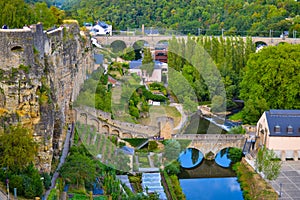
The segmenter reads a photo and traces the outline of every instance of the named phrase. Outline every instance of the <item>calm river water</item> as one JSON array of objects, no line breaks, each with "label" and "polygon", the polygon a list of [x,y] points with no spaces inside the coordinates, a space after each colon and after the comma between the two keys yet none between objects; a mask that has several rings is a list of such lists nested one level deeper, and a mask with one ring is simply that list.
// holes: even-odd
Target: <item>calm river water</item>
[{"label": "calm river water", "polygon": [[222,200],[226,199],[235,200],[243,200],[242,193],[241,189],[236,176],[234,172],[230,167],[230,161],[227,157],[227,153],[228,149],[223,150],[217,154],[215,161],[208,161],[204,159],[202,154],[198,150],[194,149],[188,149],[183,153],[182,153],[179,159],[182,165],[181,172],[179,175],[180,184],[185,195],[187,200]]}]

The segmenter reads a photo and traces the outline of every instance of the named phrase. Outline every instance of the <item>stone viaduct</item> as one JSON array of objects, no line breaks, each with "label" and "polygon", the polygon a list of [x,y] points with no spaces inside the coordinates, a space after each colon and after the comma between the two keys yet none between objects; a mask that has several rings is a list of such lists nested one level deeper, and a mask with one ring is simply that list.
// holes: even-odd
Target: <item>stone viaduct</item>
[{"label": "stone viaduct", "polygon": [[206,159],[211,160],[215,158],[216,154],[220,151],[225,148],[232,147],[234,147],[242,149],[244,145],[246,140],[246,136],[245,135],[237,134],[178,134],[173,136],[174,139],[183,139],[192,140],[188,147],[186,148],[194,148],[198,150],[203,154]]},{"label": "stone viaduct", "polygon": [[[162,35],[154,36],[140,36],[142,35],[136,36],[121,36],[115,35],[117,36],[110,36],[108,37],[104,36],[100,36],[96,37],[99,43],[105,45],[111,45],[113,42],[118,41],[122,41],[125,43],[126,47],[133,46],[134,43],[138,41],[143,41],[147,43],[150,47],[155,47],[158,43],[162,41],[166,41],[171,40],[173,36],[166,36]],[[269,37],[252,37],[253,44],[254,43],[263,43],[267,45],[268,46],[275,46],[282,42],[293,44],[300,44],[300,38],[289,38]],[[174,37],[178,39],[182,39],[186,40],[188,36],[174,36]],[[242,37],[245,42],[247,38],[248,37]],[[217,38],[221,36],[215,36]]]},{"label": "stone viaduct", "polygon": [[155,136],[158,136],[159,132],[159,128],[152,126],[146,126],[138,124],[129,123],[111,119],[111,114],[93,108],[87,107],[81,107],[79,108],[74,108],[74,114],[76,122],[80,122],[82,124],[89,125],[95,128],[98,133],[103,134],[115,135],[121,138],[147,138]]}]

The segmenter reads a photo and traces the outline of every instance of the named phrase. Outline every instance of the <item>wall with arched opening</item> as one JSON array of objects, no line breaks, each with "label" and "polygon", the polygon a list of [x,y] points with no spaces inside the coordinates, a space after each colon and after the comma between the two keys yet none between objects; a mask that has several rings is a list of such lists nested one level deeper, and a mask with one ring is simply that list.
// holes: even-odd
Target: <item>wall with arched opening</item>
[{"label": "wall with arched opening", "polygon": [[117,40],[113,41],[110,45],[110,46],[112,49],[112,50],[114,53],[123,52],[123,50],[127,47],[125,42],[121,40]]},{"label": "wall with arched opening", "polygon": [[100,132],[105,134],[109,134],[110,130],[110,127],[107,125],[103,125]]}]

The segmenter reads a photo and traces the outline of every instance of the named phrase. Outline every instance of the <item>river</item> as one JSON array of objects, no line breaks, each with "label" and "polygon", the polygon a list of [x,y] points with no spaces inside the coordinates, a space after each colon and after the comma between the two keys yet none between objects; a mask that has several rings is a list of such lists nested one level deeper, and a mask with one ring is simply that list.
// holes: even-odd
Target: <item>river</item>
[{"label": "river", "polygon": [[235,173],[231,168],[231,161],[227,157],[228,149],[224,149],[217,154],[214,161],[210,161],[203,159],[203,155],[198,150],[194,149],[186,149],[186,151],[182,153],[179,159],[181,163],[181,172],[178,176],[179,178],[180,184],[185,195],[187,200],[221,200],[225,199],[236,200],[243,200],[242,192]]},{"label": "river", "polygon": [[[204,159],[202,153],[195,149],[186,149],[186,151],[182,153],[179,159],[181,163],[181,173],[178,175],[181,186],[187,200],[221,200],[225,199],[236,200],[243,200],[242,192],[235,173],[231,168],[231,160],[227,157],[228,149],[224,149],[217,154],[215,160],[209,161]],[[190,122],[184,133],[191,134],[225,134],[230,127],[239,124],[234,124],[228,123],[228,121],[217,118],[206,118],[200,117],[197,113],[191,117]]]}]

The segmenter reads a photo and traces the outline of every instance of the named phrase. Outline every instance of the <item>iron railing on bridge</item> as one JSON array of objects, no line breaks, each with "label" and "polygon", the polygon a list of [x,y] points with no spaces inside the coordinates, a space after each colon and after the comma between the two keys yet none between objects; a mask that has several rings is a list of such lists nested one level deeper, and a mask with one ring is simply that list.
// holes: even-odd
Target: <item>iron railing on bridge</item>
[{"label": "iron railing on bridge", "polygon": [[129,28],[126,30],[115,30],[113,31],[113,35],[129,36],[141,36],[145,35],[152,36],[158,35],[162,36],[163,35],[167,36],[178,35],[176,36],[185,35],[190,35],[197,36],[201,35],[212,36],[242,36],[263,37],[284,37],[299,38],[300,34],[295,31],[290,32],[292,33],[287,33],[287,31],[276,30],[262,31],[254,31],[232,30],[227,30],[223,29],[219,30],[203,29],[199,28],[187,29],[176,30],[164,28],[152,27],[145,27],[143,32],[141,28]]}]

